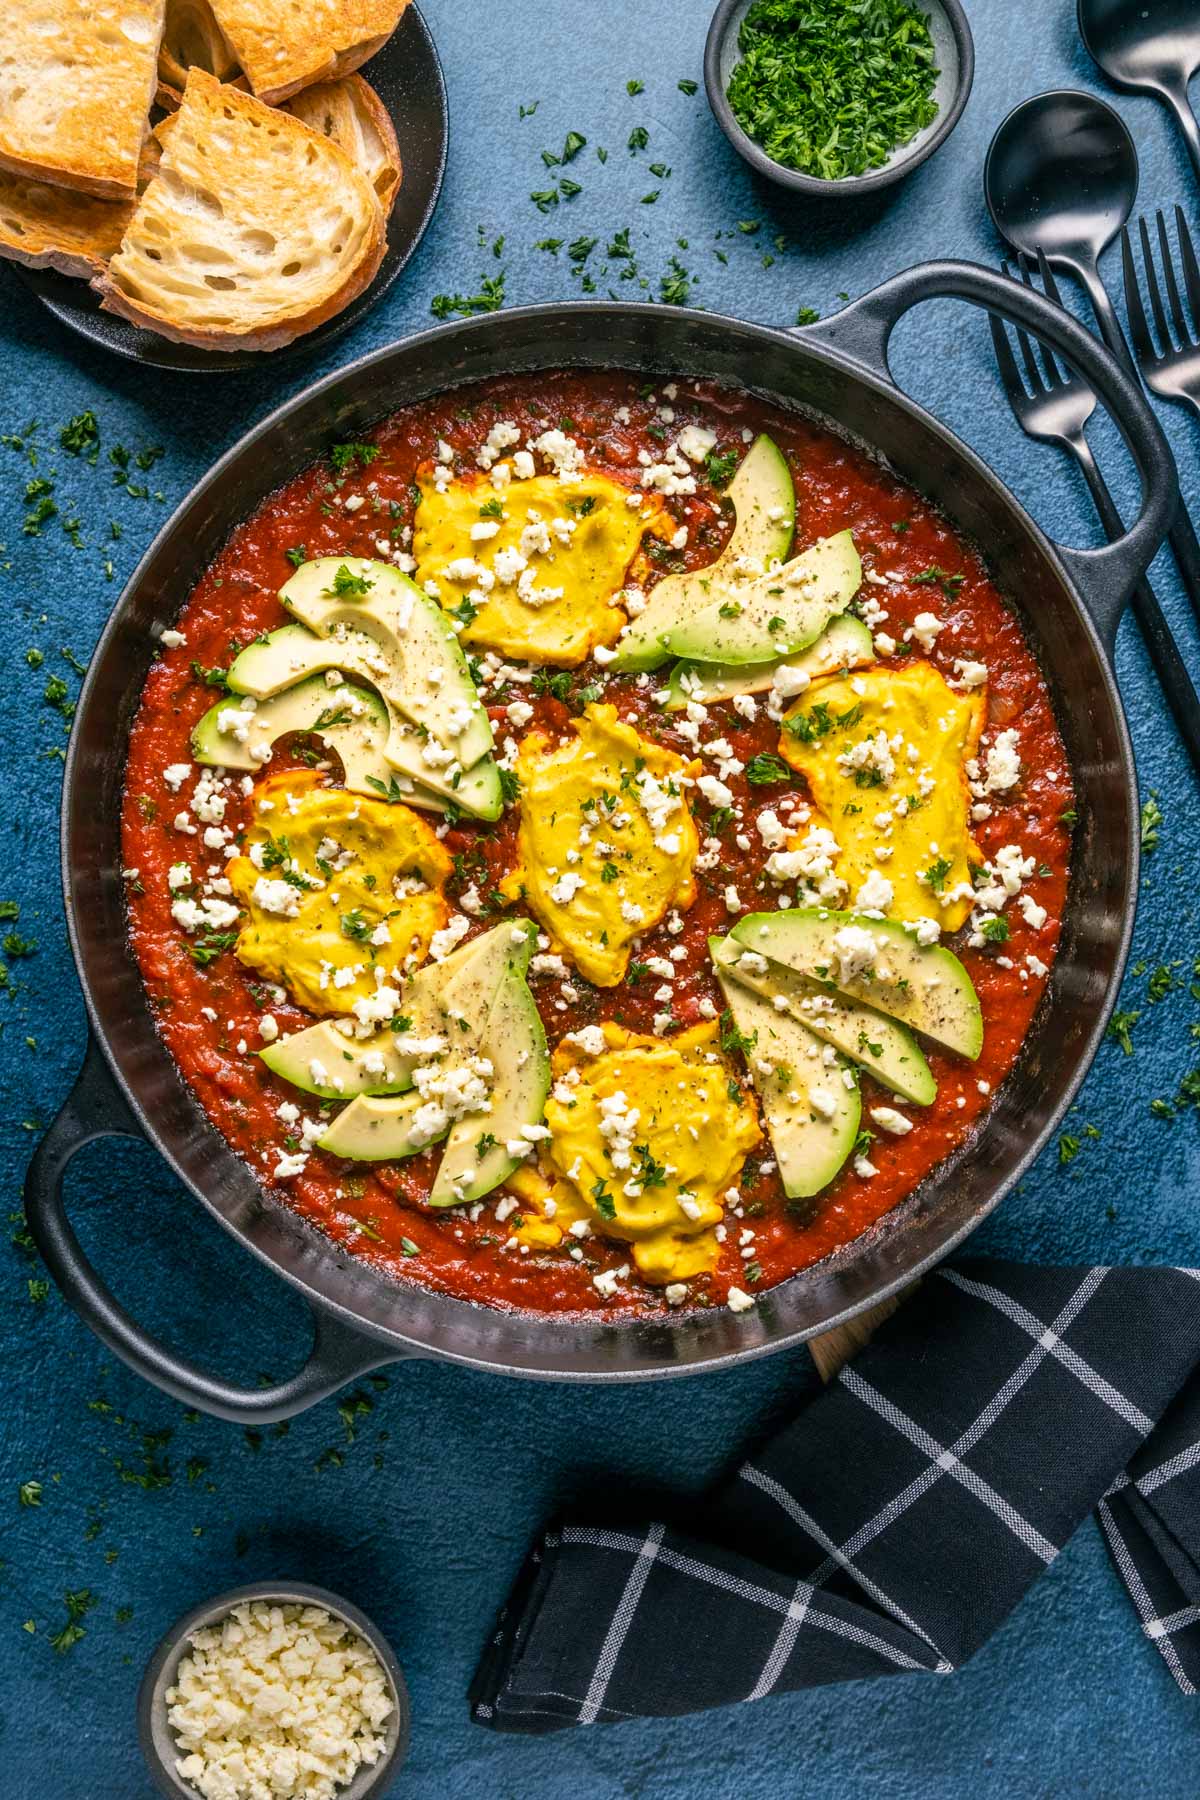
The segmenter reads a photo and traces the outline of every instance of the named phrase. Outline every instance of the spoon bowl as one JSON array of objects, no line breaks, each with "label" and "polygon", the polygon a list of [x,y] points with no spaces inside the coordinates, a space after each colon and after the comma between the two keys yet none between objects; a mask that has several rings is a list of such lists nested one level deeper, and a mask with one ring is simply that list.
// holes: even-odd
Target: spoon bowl
[{"label": "spoon bowl", "polygon": [[1055,268],[1069,272],[1085,287],[1107,346],[1128,367],[1132,367],[1121,328],[1099,275],[1099,256],[1126,223],[1137,199],[1139,168],[1135,145],[1121,118],[1103,100],[1084,92],[1057,89],[1022,102],[1003,120],[989,147],[984,170],[985,199],[994,224],[1007,245],[1035,260],[1040,251]]},{"label": "spoon bowl", "polygon": [[988,150],[984,173],[985,198],[994,224],[1010,247],[1035,258],[1040,248],[1048,256],[1096,261],[1132,213],[1138,186],[1138,158],[1132,138],[1118,114],[1102,100],[1082,92],[1059,90],[1038,95],[1018,105],[1000,125]]},{"label": "spoon bowl", "polygon": [[1080,37],[1096,64],[1115,85],[1126,89],[1154,94],[1170,107],[1181,129],[1194,167],[1200,175],[1200,130],[1188,100],[1188,81],[1200,66],[1200,14],[1194,0],[1076,0]]}]

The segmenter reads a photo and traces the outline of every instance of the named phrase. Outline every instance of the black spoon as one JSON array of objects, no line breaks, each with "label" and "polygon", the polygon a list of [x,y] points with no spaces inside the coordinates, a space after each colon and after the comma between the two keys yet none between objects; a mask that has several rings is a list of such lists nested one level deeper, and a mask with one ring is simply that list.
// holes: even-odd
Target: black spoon
[{"label": "black spoon", "polygon": [[[1139,379],[1118,319],[1099,274],[1099,256],[1128,221],[1136,200],[1139,172],[1137,153],[1125,124],[1107,103],[1082,91],[1056,90],[1034,97],[1015,108],[1000,125],[989,147],[984,170],[985,199],[997,229],[1010,246],[1036,263],[1040,251],[1055,270],[1067,270],[1086,289],[1104,342],[1135,382]],[[1195,615],[1200,619],[1200,543],[1182,499],[1168,539]]]},{"label": "black spoon", "polygon": [[1055,269],[1072,274],[1088,294],[1103,340],[1131,374],[1134,370],[1120,325],[1099,274],[1099,256],[1127,221],[1135,204],[1139,173],[1137,153],[1129,133],[1119,116],[1104,101],[1083,92],[1057,89],[1022,102],[1003,121],[992,140],[985,163],[984,184],[987,206],[999,233],[1012,248],[1035,261],[1040,250]]},{"label": "black spoon", "polygon": [[1188,83],[1200,65],[1200,13],[1195,0],[1077,0],[1078,24],[1085,46],[1101,70],[1119,87],[1154,94],[1170,108],[1179,124],[1196,174],[1200,179],[1200,127],[1188,99]]}]

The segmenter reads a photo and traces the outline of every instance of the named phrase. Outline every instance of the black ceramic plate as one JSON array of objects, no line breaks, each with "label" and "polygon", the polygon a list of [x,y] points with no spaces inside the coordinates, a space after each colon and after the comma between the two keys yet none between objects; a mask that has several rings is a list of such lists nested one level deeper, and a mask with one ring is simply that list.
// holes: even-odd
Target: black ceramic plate
[{"label": "black ceramic plate", "polygon": [[257,367],[321,347],[345,331],[377,303],[399,276],[426,231],[439,195],[446,161],[448,120],[445,84],[433,40],[415,4],[410,4],[392,38],[362,70],[392,116],[404,175],[387,228],[388,248],[372,284],[338,315],[282,350],[212,352],[169,340],[100,309],[98,298],[85,282],[50,271],[13,266],[39,299],[61,322],[97,346],[149,366],[196,372],[227,372]]}]

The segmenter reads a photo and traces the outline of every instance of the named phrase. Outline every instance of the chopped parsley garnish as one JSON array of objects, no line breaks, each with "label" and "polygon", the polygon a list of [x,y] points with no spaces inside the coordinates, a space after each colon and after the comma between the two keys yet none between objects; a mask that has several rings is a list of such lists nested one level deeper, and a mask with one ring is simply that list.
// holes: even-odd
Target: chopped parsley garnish
[{"label": "chopped parsley garnish", "polygon": [[824,0],[820,6],[797,5],[796,0],[755,0],[742,22],[738,37],[739,58],[726,89],[731,108],[742,127],[780,165],[833,181],[884,166],[891,152],[932,122],[939,110],[933,94],[938,74],[928,23],[923,13],[905,0]]},{"label": "chopped parsley garnish", "polygon": [[376,445],[351,441],[332,445],[329,452],[329,459],[336,474],[345,475],[356,465],[360,468],[367,468],[381,453]]},{"label": "chopped parsley garnish", "polygon": [[54,1650],[61,1654],[66,1653],[85,1636],[85,1627],[80,1622],[96,1603],[96,1596],[88,1589],[65,1592],[64,1599],[67,1609],[67,1621],[59,1631],[51,1636],[49,1641]]},{"label": "chopped parsley garnish", "polygon": [[548,695],[564,703],[568,700],[571,683],[571,674],[564,670],[548,676],[544,669],[539,669],[534,675],[531,685],[532,692],[537,696]]},{"label": "chopped parsley garnish", "polygon": [[795,323],[799,326],[803,327],[817,322],[821,316],[817,310],[807,305],[801,305],[798,309]]},{"label": "chopped parsley garnish", "polygon": [[937,858],[927,869],[921,873],[921,877],[935,893],[941,893],[944,887],[945,881],[951,871],[952,865],[951,861],[945,858]]},{"label": "chopped parsley garnish", "polygon": [[1158,804],[1156,795],[1152,792],[1149,798],[1142,804],[1140,814],[1140,842],[1142,851],[1148,855],[1158,847],[1160,830],[1164,820],[1164,816]]},{"label": "chopped parsley garnish", "polygon": [[286,558],[293,568],[299,568],[307,559],[307,547],[301,543],[287,548],[284,553]]},{"label": "chopped parsley garnish", "polygon": [[952,574],[939,566],[935,565],[911,577],[915,585],[937,585],[945,598],[949,600],[955,599],[965,582],[965,576]]},{"label": "chopped parsley garnish", "polygon": [[503,506],[499,496],[494,496],[479,508],[479,518],[484,519],[500,519],[503,515]]},{"label": "chopped parsley garnish", "polygon": [[739,1051],[744,1055],[749,1055],[753,1050],[757,1042],[757,1032],[748,1035],[741,1032],[734,1022],[731,1011],[727,1009],[720,1015],[719,1026],[719,1040],[721,1049],[728,1052]]},{"label": "chopped parsley garnish", "polygon": [[599,1214],[608,1221],[616,1218],[616,1209],[614,1200],[609,1192],[605,1181],[601,1178],[596,1181],[591,1190],[591,1198]]},{"label": "chopped parsley garnish", "polygon": [[1108,1025],[1106,1035],[1114,1039],[1120,1046],[1125,1055],[1133,1055],[1133,1047],[1130,1032],[1141,1016],[1140,1011],[1115,1011]]},{"label": "chopped parsley garnish", "polygon": [[694,96],[698,90],[698,84],[695,80],[689,79],[682,79],[677,82],[677,87],[679,91],[688,96]]},{"label": "chopped parsley garnish", "polygon": [[100,435],[95,412],[89,409],[73,417],[60,430],[59,441],[62,448],[69,454],[77,457],[86,455],[89,462],[94,464],[97,458]]},{"label": "chopped parsley garnish", "polygon": [[514,803],[520,795],[520,780],[514,771],[500,767],[498,771],[502,802],[506,805]]},{"label": "chopped parsley garnish", "polygon": [[371,776],[365,776],[366,783],[379,793],[384,800],[391,804],[399,803],[405,800],[407,796],[400,786],[394,774],[390,776],[387,784],[378,778]]},{"label": "chopped parsley garnish", "polygon": [[237,938],[237,932],[208,932],[198,937],[188,946],[190,954],[195,965],[202,968],[206,967],[225,951],[232,948]]},{"label": "chopped parsley garnish", "polygon": [[666,273],[660,278],[659,289],[659,299],[663,304],[678,305],[686,305],[690,297],[690,286],[694,279],[673,255]]},{"label": "chopped parsley garnish", "polygon": [[629,79],[626,84],[626,91],[629,96],[634,97],[640,94],[644,91],[644,83],[637,79]]},{"label": "chopped parsley garnish", "polygon": [[374,581],[366,576],[354,575],[346,564],[341,564],[336,571],[331,586],[328,590],[334,597],[355,599],[364,597],[374,585]]},{"label": "chopped parsley garnish", "polygon": [[601,870],[601,879],[603,884],[610,884],[618,879],[619,871],[616,864],[610,861],[604,863]]},{"label": "chopped parsley garnish", "polygon": [[1000,944],[1009,941],[1010,935],[1010,928],[1007,920],[1000,915],[983,921],[980,927],[980,934],[987,942]]},{"label": "chopped parsley garnish", "polygon": [[228,670],[218,667],[204,667],[198,660],[192,659],[190,666],[191,672],[194,680],[200,684],[224,690],[227,686]]},{"label": "chopped parsley garnish", "polygon": [[[431,312],[436,319],[447,319],[453,316],[470,316],[498,311],[503,306],[505,297],[505,273],[502,269],[496,276],[481,275],[479,292],[473,295],[436,295],[431,302]],[[550,190],[556,204],[557,194]]]},{"label": "chopped parsley garnish", "polygon": [[360,909],[356,908],[340,916],[340,925],[343,935],[354,942],[365,943],[369,940],[373,928]]},{"label": "chopped parsley garnish", "polygon": [[468,598],[464,596],[457,607],[451,609],[451,615],[459,620],[464,624],[470,624],[478,616],[479,608]]},{"label": "chopped parsley garnish", "polygon": [[400,1247],[403,1253],[407,1257],[411,1257],[419,1254],[419,1249],[415,1242],[406,1236],[401,1238],[400,1243]]},{"label": "chopped parsley garnish", "polygon": [[742,458],[742,453],[737,447],[723,452],[710,450],[705,460],[705,471],[710,484],[716,488],[724,488],[730,481]]},{"label": "chopped parsley garnish", "polygon": [[668,1171],[666,1165],[657,1162],[647,1144],[636,1144],[634,1148],[634,1155],[637,1160],[637,1165],[634,1172],[635,1178],[645,1188],[652,1188],[664,1186],[668,1179]]},{"label": "chopped parsley garnish", "polygon": [[743,609],[740,603],[734,602],[725,602],[718,609],[719,615],[722,619],[731,620],[735,619],[741,615]]},{"label": "chopped parsley garnish", "polygon": [[758,786],[790,781],[790,770],[781,758],[771,753],[763,752],[756,754],[747,764],[745,770],[747,781]]}]

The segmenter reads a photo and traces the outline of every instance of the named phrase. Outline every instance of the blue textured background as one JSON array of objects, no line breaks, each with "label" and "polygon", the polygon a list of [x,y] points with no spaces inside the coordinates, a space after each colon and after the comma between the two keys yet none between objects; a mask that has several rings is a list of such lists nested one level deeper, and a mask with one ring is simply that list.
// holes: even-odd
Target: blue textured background
[{"label": "blue textured background", "polygon": [[[602,1480],[695,1492],[814,1380],[804,1352],[691,1384],[600,1391],[521,1385],[429,1365],[392,1373],[350,1441],[332,1401],[261,1441],[183,1411],[114,1364],[56,1296],[29,1298],[37,1266],[0,1242],[0,1328],[7,1395],[0,1421],[0,1789],[7,1800],[142,1800],[150,1793],[134,1738],[133,1699],[143,1663],[161,1631],[187,1606],[224,1586],[278,1573],[324,1581],[358,1599],[383,1623],[408,1671],[416,1714],[412,1757],[396,1791],[427,1796],[731,1796],[746,1793],[899,1796],[1195,1795],[1198,1715],[1139,1632],[1093,1527],[1086,1526],[993,1642],[958,1676],[847,1687],[721,1716],[599,1730],[538,1742],[498,1739],[467,1724],[464,1690],[488,1626],[538,1522]],[[136,500],[110,486],[111,471],[50,454],[63,513],[77,503],[84,547],[73,549],[55,520],[37,538],[23,535],[25,463],[0,446],[0,634],[10,698],[0,714],[0,898],[14,898],[37,953],[11,962],[14,991],[0,1002],[5,1192],[12,1213],[34,1134],[64,1099],[82,1054],[85,1022],[62,925],[55,850],[64,720],[42,697],[49,673],[78,685],[62,647],[84,660],[150,533],[215,455],[274,403],[326,369],[428,321],[431,298],[503,270],[509,304],[578,294],[564,258],[533,248],[540,238],[630,228],[653,288],[674,253],[698,277],[694,299],[707,308],[786,325],[804,303],[825,313],[907,263],[948,254],[996,259],[979,185],[985,144],[1010,105],[1042,87],[1099,84],[1074,36],[1072,0],[968,0],[979,51],[975,92],[955,136],[930,165],[879,201],[816,212],[756,184],[679,78],[699,79],[708,10],[696,0],[586,7],[577,0],[427,0],[451,93],[451,158],[442,204],[424,245],[383,308],[324,357],[217,380],[160,377],[94,353],[62,333],[8,272],[0,278],[0,429],[14,433],[36,415],[49,445],[68,416],[94,406],[105,444],[166,447],[148,481],[163,497]],[[1052,1151],[974,1242],[984,1252],[1057,1260],[1197,1261],[1197,1118],[1158,1121],[1147,1108],[1200,1059],[1200,1008],[1185,987],[1150,1005],[1144,975],[1129,975],[1123,1005],[1139,1012],[1132,1059],[1106,1043],[1068,1128],[1097,1127],[1069,1168]],[[78,1159],[70,1186],[82,1233],[130,1306],[174,1341],[242,1379],[292,1366],[307,1341],[301,1307],[212,1227],[145,1149],[105,1146]],[[966,309],[937,305],[902,327],[895,364],[903,381],[989,458],[1048,528],[1074,543],[1095,540],[1085,497],[1067,469],[1020,437],[996,391],[984,327]],[[1118,655],[1144,792],[1157,790],[1166,819],[1147,864],[1134,961],[1178,961],[1188,981],[1199,949],[1194,781],[1129,627]],[[1119,98],[1142,153],[1143,205],[1194,195],[1181,150],[1153,102]],[[547,184],[539,153],[571,129],[591,140],[572,170],[585,191],[544,219],[526,196]],[[48,1641],[65,1619],[65,1590],[95,1593],[83,1640],[63,1656]],[[1194,431],[1168,419],[1189,493],[1198,494]],[[1186,605],[1162,568],[1158,588],[1200,667]],[[40,1507],[18,1505],[19,1483],[43,1483]],[[642,156],[624,148],[637,123],[651,134]]]}]

